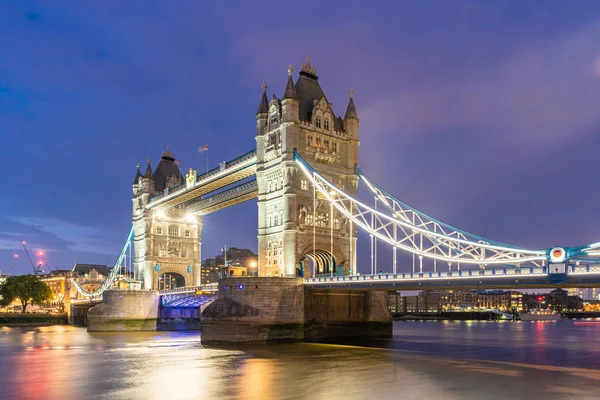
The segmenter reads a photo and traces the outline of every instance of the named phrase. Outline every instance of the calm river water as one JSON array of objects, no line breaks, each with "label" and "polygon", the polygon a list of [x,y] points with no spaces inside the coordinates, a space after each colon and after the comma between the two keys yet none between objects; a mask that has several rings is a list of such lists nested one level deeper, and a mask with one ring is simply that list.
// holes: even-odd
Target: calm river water
[{"label": "calm river water", "polygon": [[402,322],[394,323],[394,340],[345,345],[295,344],[240,346],[228,348],[206,348],[201,345],[199,334],[167,332],[88,334],[85,329],[68,326],[32,327],[0,327],[0,399],[312,399],[407,399],[429,400],[434,399],[600,399],[600,321],[510,322]]}]

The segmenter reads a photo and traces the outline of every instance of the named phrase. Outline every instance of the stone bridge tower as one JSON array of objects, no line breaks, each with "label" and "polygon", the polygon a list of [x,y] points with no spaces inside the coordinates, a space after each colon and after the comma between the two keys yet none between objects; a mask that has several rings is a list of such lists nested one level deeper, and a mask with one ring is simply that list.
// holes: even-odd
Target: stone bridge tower
[{"label": "stone bridge tower", "polygon": [[165,209],[147,210],[146,206],[152,196],[168,192],[172,188],[185,183],[173,154],[167,148],[153,173],[149,158],[145,173],[140,173],[139,166],[133,185],[134,270],[135,279],[143,281],[143,288],[157,290],[185,286],[199,285],[201,276],[200,261],[201,218],[187,213],[183,205]]},{"label": "stone bridge tower", "polygon": [[258,235],[259,275],[264,276],[277,276],[290,277],[332,273],[339,275],[355,272],[356,248],[355,231],[345,217],[334,209],[332,214],[329,203],[317,196],[315,209],[313,188],[293,159],[294,148],[313,167],[321,174],[351,195],[355,195],[358,181],[353,169],[358,162],[358,130],[359,122],[351,91],[345,117],[336,116],[319,83],[315,68],[311,65],[309,57],[308,63],[303,65],[295,85],[291,65],[288,71],[289,75],[283,98],[279,99],[274,95],[268,101],[266,84],[263,85],[263,94],[256,116],[258,203]]}]

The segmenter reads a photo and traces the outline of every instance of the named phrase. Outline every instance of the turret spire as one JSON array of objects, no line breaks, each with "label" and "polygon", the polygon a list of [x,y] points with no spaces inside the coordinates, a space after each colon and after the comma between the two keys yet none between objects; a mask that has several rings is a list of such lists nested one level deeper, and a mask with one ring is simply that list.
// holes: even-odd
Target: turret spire
[{"label": "turret spire", "polygon": [[263,90],[263,94],[261,99],[257,113],[258,114],[264,114],[268,113],[268,102],[266,93],[267,87],[266,81],[264,81],[262,86]]},{"label": "turret spire", "polygon": [[140,172],[140,165],[138,162],[136,166],[137,169],[133,184],[135,184],[134,185],[139,183],[139,180],[141,177],[142,176]]},{"label": "turret spire", "polygon": [[296,90],[294,85],[292,76],[293,72],[293,68],[291,64],[290,64],[288,68],[288,79],[287,83],[283,97],[283,99],[294,99],[298,100],[298,98]]},{"label": "turret spire", "polygon": [[151,160],[149,156],[147,159],[148,162],[146,170],[144,176],[146,178],[153,178],[153,174],[151,164]]},{"label": "turret spire", "polygon": [[358,118],[354,102],[353,100],[354,90],[351,88],[349,93],[350,97],[346,112],[344,119],[346,120],[350,118],[353,118],[358,119]]}]

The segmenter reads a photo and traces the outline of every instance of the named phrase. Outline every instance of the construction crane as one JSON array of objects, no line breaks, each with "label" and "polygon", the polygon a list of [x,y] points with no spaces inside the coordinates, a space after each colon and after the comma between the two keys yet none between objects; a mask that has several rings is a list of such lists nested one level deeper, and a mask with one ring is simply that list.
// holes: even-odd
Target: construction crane
[{"label": "construction crane", "polygon": [[[39,255],[44,262],[48,268],[49,271],[52,271],[52,269],[49,264],[47,260],[44,255],[44,252],[40,250],[39,252],[38,250],[38,257]],[[41,266],[41,263],[40,264]]]},{"label": "construction crane", "polygon": [[42,265],[41,261],[36,267],[36,265],[33,261],[26,246],[26,242],[21,240],[21,244],[30,263],[32,267],[35,276],[40,275],[40,274],[42,270]]}]

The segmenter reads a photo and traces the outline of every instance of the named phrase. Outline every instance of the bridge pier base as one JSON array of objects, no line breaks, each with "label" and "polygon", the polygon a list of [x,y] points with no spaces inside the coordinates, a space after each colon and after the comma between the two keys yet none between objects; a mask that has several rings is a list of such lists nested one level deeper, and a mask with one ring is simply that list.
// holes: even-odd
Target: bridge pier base
[{"label": "bridge pier base", "polygon": [[103,302],[91,308],[87,314],[87,329],[89,332],[98,331],[153,331],[157,330],[157,324],[159,316],[159,293],[156,291],[105,291],[103,294]]},{"label": "bridge pier base", "polygon": [[317,341],[348,337],[357,337],[392,336],[392,318],[387,306],[386,292],[379,292],[363,290],[316,290],[305,287],[302,279],[292,278],[231,278],[220,281],[218,299],[207,306],[201,315],[201,340],[203,344],[254,343],[264,343],[282,341]]}]

